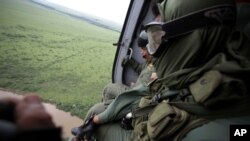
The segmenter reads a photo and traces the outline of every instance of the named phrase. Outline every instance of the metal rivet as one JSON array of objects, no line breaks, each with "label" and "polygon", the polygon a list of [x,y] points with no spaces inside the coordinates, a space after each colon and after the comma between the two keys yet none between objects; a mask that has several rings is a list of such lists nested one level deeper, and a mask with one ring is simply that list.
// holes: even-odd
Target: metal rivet
[{"label": "metal rivet", "polygon": [[201,85],[205,85],[207,82],[207,80],[206,79],[202,79],[200,82]]}]

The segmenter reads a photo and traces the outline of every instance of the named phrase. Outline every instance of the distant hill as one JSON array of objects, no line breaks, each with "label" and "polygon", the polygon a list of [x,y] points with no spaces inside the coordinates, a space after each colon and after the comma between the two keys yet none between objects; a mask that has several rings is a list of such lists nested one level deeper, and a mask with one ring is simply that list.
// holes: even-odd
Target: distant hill
[{"label": "distant hill", "polygon": [[103,19],[100,18],[89,14],[77,11],[69,8],[52,3],[47,1],[41,0],[29,0],[35,3],[50,9],[55,10],[57,11],[65,14],[79,19],[84,20],[92,24],[115,31],[120,32],[122,28],[122,25],[120,24],[109,20]]}]

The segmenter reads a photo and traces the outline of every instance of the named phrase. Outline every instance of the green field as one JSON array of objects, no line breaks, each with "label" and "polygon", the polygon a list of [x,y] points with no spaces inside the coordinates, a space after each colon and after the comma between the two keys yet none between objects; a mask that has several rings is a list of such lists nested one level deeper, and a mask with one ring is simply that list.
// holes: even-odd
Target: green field
[{"label": "green field", "polygon": [[83,118],[87,110],[95,103],[100,101],[103,87],[111,81],[111,74],[116,48],[111,44],[117,42],[119,36],[118,32],[95,26],[84,21],[62,14],[58,12],[35,4],[27,0],[0,0],[0,87],[9,90],[17,92],[20,94],[35,93],[41,96],[47,102],[55,103],[62,110],[69,111],[73,114]]}]

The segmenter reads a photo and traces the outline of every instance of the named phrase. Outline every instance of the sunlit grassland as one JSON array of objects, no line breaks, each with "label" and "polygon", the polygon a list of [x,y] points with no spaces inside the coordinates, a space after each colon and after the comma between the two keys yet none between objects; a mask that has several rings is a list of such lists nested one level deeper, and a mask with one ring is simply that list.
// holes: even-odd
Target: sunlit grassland
[{"label": "sunlit grassland", "polygon": [[39,95],[46,101],[57,104],[61,108],[83,118],[88,108],[100,100],[103,87],[111,81],[111,77],[112,65],[116,48],[111,44],[118,41],[119,33],[90,24],[84,21],[79,20],[46,8],[34,4],[27,0],[0,0],[0,87],[23,94],[28,93],[35,93]]}]

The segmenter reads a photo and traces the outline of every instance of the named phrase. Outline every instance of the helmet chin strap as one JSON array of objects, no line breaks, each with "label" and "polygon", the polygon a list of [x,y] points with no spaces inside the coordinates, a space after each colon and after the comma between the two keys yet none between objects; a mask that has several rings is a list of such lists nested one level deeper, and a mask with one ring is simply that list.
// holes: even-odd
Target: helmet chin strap
[{"label": "helmet chin strap", "polygon": [[227,25],[231,26],[235,25],[236,19],[236,9],[235,5],[223,4],[224,5],[219,5],[211,7],[190,13],[186,15],[173,20],[162,24],[162,30],[166,32],[162,38],[162,41],[160,45],[157,49],[152,55],[156,57],[160,55],[167,46],[169,41],[173,38],[189,33],[198,28],[207,27],[205,26],[223,25]]},{"label": "helmet chin strap", "polygon": [[179,36],[190,32],[198,28],[214,25],[234,25],[236,21],[236,9],[235,5],[225,4],[221,5],[218,5],[204,9],[190,13],[186,15],[173,20],[165,23],[162,26],[162,30],[166,32],[164,36],[164,40],[168,40],[177,36]]},{"label": "helmet chin strap", "polygon": [[155,52],[156,53],[152,54],[152,56],[157,57],[162,53],[165,48],[167,48],[167,42],[169,41],[167,41],[163,39],[162,38],[162,42],[158,48]]}]

